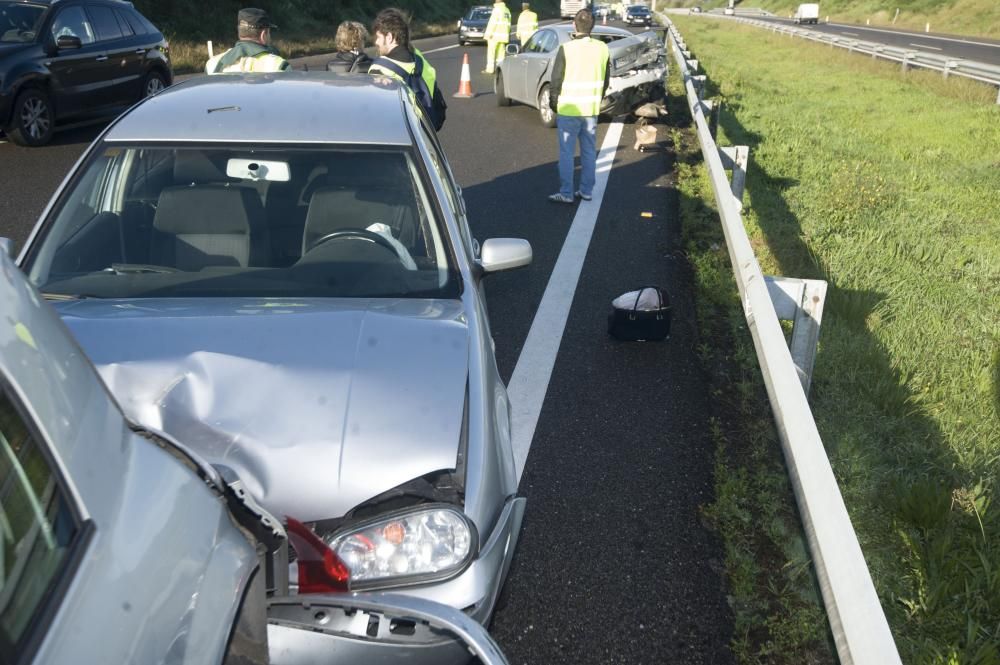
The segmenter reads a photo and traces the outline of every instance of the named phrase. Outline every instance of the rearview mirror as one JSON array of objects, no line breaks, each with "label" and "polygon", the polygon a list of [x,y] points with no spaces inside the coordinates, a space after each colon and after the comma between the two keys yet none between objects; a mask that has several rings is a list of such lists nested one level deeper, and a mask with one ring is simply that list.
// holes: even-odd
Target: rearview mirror
[{"label": "rearview mirror", "polygon": [[530,243],[524,239],[508,238],[493,238],[485,240],[481,249],[481,257],[478,262],[481,269],[485,274],[509,270],[530,264],[533,257],[532,249]]},{"label": "rearview mirror", "polygon": [[286,182],[290,181],[290,170],[288,162],[273,160],[263,160],[232,158],[227,161],[226,175],[233,178],[255,181],[265,181]]},{"label": "rearview mirror", "polygon": [[520,49],[518,44],[509,43],[506,47],[506,55],[517,55]]},{"label": "rearview mirror", "polygon": [[82,47],[82,43],[79,37],[67,35],[62,35],[57,38],[56,44],[59,49],[78,49]]}]

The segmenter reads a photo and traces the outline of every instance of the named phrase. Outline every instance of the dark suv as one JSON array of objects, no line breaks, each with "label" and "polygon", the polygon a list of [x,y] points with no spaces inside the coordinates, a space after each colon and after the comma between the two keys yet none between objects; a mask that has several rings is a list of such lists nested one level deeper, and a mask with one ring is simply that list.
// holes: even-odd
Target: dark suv
[{"label": "dark suv", "polygon": [[652,26],[653,20],[649,7],[642,5],[633,5],[626,8],[624,20],[628,25],[635,25]]},{"label": "dark suv", "polygon": [[35,146],[47,143],[51,138],[55,123],[112,115],[142,98],[155,93],[172,83],[168,45],[161,32],[136,10],[131,3],[118,0],[0,0],[0,127],[12,141],[21,145]]}]

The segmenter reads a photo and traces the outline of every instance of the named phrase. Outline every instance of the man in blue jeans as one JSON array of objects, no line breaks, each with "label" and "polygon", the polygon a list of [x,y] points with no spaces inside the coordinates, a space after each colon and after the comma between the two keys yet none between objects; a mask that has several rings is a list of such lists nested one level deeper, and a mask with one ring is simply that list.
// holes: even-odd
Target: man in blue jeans
[{"label": "man in blue jeans", "polygon": [[[553,67],[550,91],[550,106],[557,115],[557,127],[559,147],[559,163],[560,191],[547,197],[554,202],[572,204],[575,196],[586,201],[591,201],[596,178],[596,126],[602,100],[609,84],[610,73],[608,48],[605,43],[590,36],[595,21],[590,9],[586,8],[579,11],[574,18],[575,33],[572,40],[560,46]],[[580,144],[581,174],[579,189],[574,192],[573,182],[574,156],[577,140]]]}]

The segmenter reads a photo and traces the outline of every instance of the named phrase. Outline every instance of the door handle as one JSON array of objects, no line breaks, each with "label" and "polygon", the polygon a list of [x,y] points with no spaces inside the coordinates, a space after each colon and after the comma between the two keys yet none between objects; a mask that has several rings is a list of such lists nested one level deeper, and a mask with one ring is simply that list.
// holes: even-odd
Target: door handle
[{"label": "door handle", "polygon": [[107,61],[109,56],[105,55],[101,55],[96,58],[96,61],[101,62]]},{"label": "door handle", "polygon": [[136,49],[135,52],[137,54],[142,55],[146,53],[146,49],[142,48],[138,48],[140,49]]}]

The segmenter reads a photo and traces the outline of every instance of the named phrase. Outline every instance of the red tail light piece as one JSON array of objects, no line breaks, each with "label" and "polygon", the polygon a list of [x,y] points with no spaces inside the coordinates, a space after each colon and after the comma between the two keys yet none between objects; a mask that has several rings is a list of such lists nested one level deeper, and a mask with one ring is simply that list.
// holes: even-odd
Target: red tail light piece
[{"label": "red tail light piece", "polygon": [[298,578],[298,593],[314,593],[345,592],[349,590],[350,571],[334,551],[307,526],[291,517],[287,517],[287,531],[288,537],[297,554]]}]

